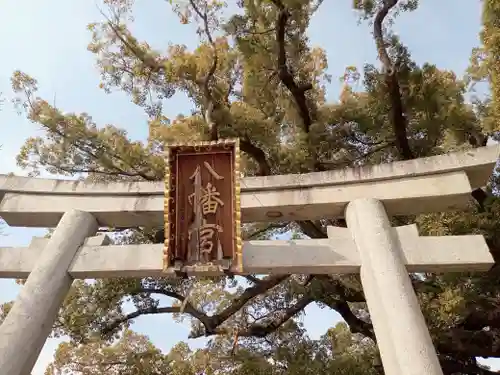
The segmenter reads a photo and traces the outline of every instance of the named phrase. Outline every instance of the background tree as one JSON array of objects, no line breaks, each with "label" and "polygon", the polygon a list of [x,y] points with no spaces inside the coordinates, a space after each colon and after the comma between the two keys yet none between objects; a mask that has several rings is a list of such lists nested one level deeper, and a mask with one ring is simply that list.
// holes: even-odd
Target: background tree
[{"label": "background tree", "polygon": [[[162,152],[168,142],[239,137],[241,145],[246,176],[308,172],[410,159],[481,146],[496,135],[494,38],[486,36],[494,32],[496,1],[485,1],[484,46],[475,52],[468,81],[430,63],[419,65],[412,60],[410,51],[390,29],[398,13],[416,10],[417,0],[357,0],[352,3],[361,18],[371,23],[381,66],[365,65],[361,73],[351,66],[346,69],[342,94],[337,102],[326,102],[327,62],[323,49],[309,47],[306,31],[313,14],[321,7],[321,0],[243,0],[228,7],[215,0],[190,0],[172,4],[182,23],[196,23],[201,43],[192,51],[178,44],[161,53],[135,38],[129,30],[132,1],[105,0],[108,7],[102,21],[88,25],[93,38],[87,49],[96,56],[102,79],[100,86],[108,92],[122,90],[149,115],[149,138],[146,144],[129,139],[125,131],[115,126],[98,127],[88,114],[66,114],[37,95],[37,80],[18,70],[11,80],[20,107],[25,109],[29,119],[45,128],[45,136],[29,138],[16,159],[21,167],[66,175],[79,175],[90,181],[163,180],[164,162]],[[256,374],[260,372],[295,373],[382,373],[380,362],[373,346],[374,335],[359,280],[357,276],[319,275],[291,275],[229,279],[225,277],[176,280],[159,278],[98,280],[94,283],[76,282],[61,311],[53,335],[69,335],[73,342],[62,345],[49,374],[69,370],[86,375],[138,367],[142,373],[194,373],[199,372]],[[487,274],[427,274],[413,280],[446,374],[492,374],[477,364],[476,357],[500,357],[500,324],[497,266]],[[418,223],[421,234],[452,234],[479,233],[485,235],[495,260],[499,257],[498,199],[493,193],[498,183],[493,179],[487,188],[473,193],[478,199],[470,211],[394,218],[396,224]],[[193,352],[181,344],[165,356],[145,339],[127,330],[133,318],[150,314],[172,314],[174,318],[191,322],[191,337],[214,336],[206,349]],[[319,341],[309,340],[294,320],[311,302],[340,312],[347,325],[335,328]],[[346,226],[343,220],[325,219],[268,225],[251,224],[244,227],[246,238],[266,238],[279,232],[324,239],[327,225]],[[177,92],[184,92],[194,102],[195,112],[170,120],[162,113],[162,102]],[[123,243],[163,242],[161,228],[131,228],[116,234],[115,241]],[[486,78],[490,79],[493,95],[490,101],[465,101],[469,82]],[[137,311],[126,313],[123,302],[131,300]],[[91,349],[100,354],[94,358],[87,356]],[[363,91],[352,88],[362,80]],[[489,54],[490,60],[474,57]],[[221,367],[213,368],[214,357]],[[172,304],[163,306],[164,297]]]},{"label": "background tree", "polygon": [[365,340],[359,335],[353,336],[346,325],[342,323],[331,329],[318,340],[311,340],[295,325],[287,332],[271,338],[266,348],[251,342],[243,345],[232,356],[227,356],[226,346],[232,344],[223,337],[216,338],[206,349],[191,350],[185,343],[178,343],[168,354],[164,355],[150,343],[147,337],[125,330],[118,341],[112,344],[108,344],[102,341],[95,341],[82,346],[69,343],[60,344],[54,361],[46,371],[46,375],[55,375],[69,373],[76,375],[124,374],[165,375],[219,374],[256,375],[262,374],[297,375],[318,374],[323,375],[368,375],[377,373],[372,366],[376,353],[376,349],[373,342]]}]

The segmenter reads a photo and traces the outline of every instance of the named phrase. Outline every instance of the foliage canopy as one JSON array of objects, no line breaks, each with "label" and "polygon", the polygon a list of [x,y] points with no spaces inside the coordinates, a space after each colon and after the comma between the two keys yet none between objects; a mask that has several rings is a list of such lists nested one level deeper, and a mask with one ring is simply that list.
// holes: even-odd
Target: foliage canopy
[{"label": "foliage canopy", "polygon": [[[171,3],[181,22],[197,24],[200,43],[193,51],[182,45],[171,45],[167,51],[156,51],[130,33],[133,0],[105,0],[107,8],[102,20],[88,25],[92,37],[87,49],[95,55],[101,75],[100,87],[107,92],[122,90],[148,115],[149,137],[147,142],[131,141],[124,130],[112,125],[99,127],[87,113],[65,113],[37,95],[37,80],[18,70],[11,76],[17,103],[31,120],[44,128],[45,136],[29,138],[16,158],[20,166],[34,172],[44,169],[55,174],[77,176],[94,181],[139,180],[163,180],[164,163],[162,152],[168,142],[239,137],[243,154],[245,176],[310,172],[423,157],[486,145],[487,139],[496,139],[500,124],[500,78],[497,58],[500,48],[499,1],[485,0],[480,46],[473,51],[470,68],[464,80],[430,63],[416,64],[409,49],[389,28],[399,13],[415,11],[419,0],[353,0],[353,6],[362,20],[371,23],[380,65],[366,64],[361,72],[352,66],[346,67],[342,92],[338,101],[326,101],[326,87],[330,79],[325,50],[310,46],[306,33],[312,15],[320,9],[322,0],[241,0],[229,6],[217,0],[183,0]],[[358,277],[321,274],[261,277],[170,280],[159,278],[98,280],[93,282],[76,281],[60,312],[53,335],[68,335],[72,341],[61,345],[47,375],[70,373],[82,375],[109,374],[351,374],[382,374],[382,370]],[[476,357],[500,357],[500,276],[496,267],[486,274],[428,274],[413,280],[446,374],[492,374],[476,362]],[[400,225],[416,221],[422,234],[483,233],[496,260],[500,254],[500,202],[494,193],[497,183],[493,178],[487,188],[473,193],[476,200],[469,211],[394,218]],[[179,321],[186,320],[192,325],[191,337],[213,336],[206,348],[194,351],[181,342],[168,355],[155,348],[148,339],[129,330],[132,319],[147,314],[170,314]],[[262,238],[289,231],[300,237],[326,238],[326,225],[345,226],[343,220],[326,220],[271,224],[251,224],[244,228],[246,238]],[[311,303],[338,311],[346,322],[328,329],[320,340],[310,340],[295,318]],[[193,101],[195,112],[170,119],[163,112],[161,103],[181,91]],[[132,228],[117,234],[117,241],[125,243],[162,242],[162,228]],[[473,82],[489,81],[492,97],[467,101],[465,97]],[[137,309],[128,313],[124,307],[127,300]],[[354,90],[355,83],[362,83],[363,90]],[[182,315],[180,304],[187,299]]]}]

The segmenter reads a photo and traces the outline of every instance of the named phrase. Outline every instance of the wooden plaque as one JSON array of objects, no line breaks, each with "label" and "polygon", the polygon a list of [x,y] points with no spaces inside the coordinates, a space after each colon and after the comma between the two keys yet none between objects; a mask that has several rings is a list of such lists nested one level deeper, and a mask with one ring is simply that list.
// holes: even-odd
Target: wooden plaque
[{"label": "wooden plaque", "polygon": [[165,186],[165,205],[164,209],[165,223],[164,271],[174,269],[179,272],[186,272],[195,268],[205,268],[214,271],[242,272],[242,253],[240,200],[239,141],[226,139],[216,142],[201,142],[193,144],[176,144],[168,146],[167,151]]}]

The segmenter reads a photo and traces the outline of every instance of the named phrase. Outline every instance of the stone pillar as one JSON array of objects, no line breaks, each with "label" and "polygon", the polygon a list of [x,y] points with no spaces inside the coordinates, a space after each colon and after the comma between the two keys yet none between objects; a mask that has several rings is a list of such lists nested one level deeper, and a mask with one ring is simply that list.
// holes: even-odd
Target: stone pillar
[{"label": "stone pillar", "polygon": [[98,228],[95,218],[89,213],[73,210],[64,214],[57,227],[38,259],[34,267],[8,315],[0,327],[0,373],[8,375],[29,375],[34,366],[48,336],[49,336],[61,305],[71,286],[73,280],[67,271],[77,251],[87,237],[94,235]]},{"label": "stone pillar", "polygon": [[[383,307],[380,303],[372,303],[368,306],[373,327],[375,332],[380,354],[384,369],[384,375],[402,375],[397,358],[397,354],[390,333],[390,328],[391,322],[387,321],[385,315]],[[371,300],[380,301],[384,296],[377,289],[373,275],[373,271],[362,268],[360,274],[361,280],[363,287],[363,291],[367,300]]]},{"label": "stone pillar", "polygon": [[400,243],[381,202],[375,199],[357,199],[348,205],[346,211],[346,221],[358,249],[361,261],[361,277],[368,306],[371,316],[378,345],[387,375],[399,374],[412,375],[443,375],[431,338],[405,266],[405,262]]}]

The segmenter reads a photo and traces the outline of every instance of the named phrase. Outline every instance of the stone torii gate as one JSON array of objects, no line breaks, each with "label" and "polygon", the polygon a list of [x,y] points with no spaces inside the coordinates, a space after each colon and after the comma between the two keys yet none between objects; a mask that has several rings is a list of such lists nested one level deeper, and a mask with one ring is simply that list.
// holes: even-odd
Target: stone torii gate
[{"label": "stone torii gate", "polygon": [[[242,274],[337,274],[360,273],[364,291],[386,375],[440,375],[442,371],[408,274],[414,272],[487,271],[494,263],[483,237],[478,235],[434,237],[420,237],[415,225],[392,228],[389,219],[390,215],[408,215],[468,208],[471,190],[483,186],[491,175],[500,150],[496,146],[480,148],[470,151],[381,165],[307,174],[243,178],[241,182],[241,222],[312,220],[328,217],[345,217],[348,228],[328,227],[328,239],[287,241],[281,240],[244,242],[242,253]],[[0,215],[10,226],[56,228],[50,239],[34,238],[29,246],[24,248],[0,248],[0,278],[28,278],[0,330],[0,373],[7,375],[29,375],[50,332],[60,307],[74,279],[120,277],[137,277],[175,275],[174,268],[163,269],[163,244],[115,246],[103,235],[96,236],[99,227],[115,227],[162,226],[164,218],[164,182],[148,182],[89,184],[84,182],[0,176]],[[189,273],[195,275],[219,275],[221,270],[210,268],[193,268]]]}]

